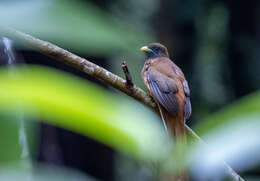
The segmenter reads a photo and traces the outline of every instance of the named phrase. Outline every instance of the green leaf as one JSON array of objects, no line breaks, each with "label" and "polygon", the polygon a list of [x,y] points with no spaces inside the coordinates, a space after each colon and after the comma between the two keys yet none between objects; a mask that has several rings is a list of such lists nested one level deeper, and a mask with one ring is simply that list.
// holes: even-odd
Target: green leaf
[{"label": "green leaf", "polygon": [[260,92],[256,92],[254,93],[249,95],[225,107],[221,110],[213,114],[200,122],[196,125],[195,130],[201,135],[203,135],[210,132],[215,129],[219,127],[219,128],[231,123],[231,124],[240,122],[237,120],[246,119],[246,117],[251,117],[252,115],[260,117]]},{"label": "green leaf", "polygon": [[0,68],[0,113],[4,113],[12,116],[16,112],[22,112],[26,118],[39,118],[47,123],[59,126],[88,136],[127,154],[143,160],[157,160],[161,158],[168,149],[167,138],[158,118],[152,112],[147,110],[141,105],[128,100],[126,101],[119,96],[108,92],[98,87],[87,81],[82,80],[73,76],[48,68],[36,66],[22,66],[12,69],[10,75],[10,70],[4,68]]},{"label": "green leaf", "polygon": [[200,173],[204,173],[203,177],[208,177],[217,174],[224,176],[224,172],[218,174],[216,170],[224,165],[223,161],[225,160],[234,170],[246,170],[254,167],[260,163],[259,150],[260,152],[260,144],[259,140],[260,136],[260,92],[256,92],[241,99],[213,114],[197,125],[195,130],[207,144],[196,143],[190,147],[189,152],[190,161],[194,163],[193,170],[197,175],[202,176]]},{"label": "green leaf", "polygon": [[96,181],[98,180],[86,174],[76,170],[62,167],[57,167],[52,165],[36,164],[38,165],[32,169],[34,170],[29,171],[22,169],[19,168],[19,165],[10,165],[5,167],[1,167],[0,170],[0,180],[9,181],[18,181],[16,180],[22,181],[26,181],[30,180],[37,181],[46,181],[44,180],[53,181],[72,181],[70,180],[77,181]]}]

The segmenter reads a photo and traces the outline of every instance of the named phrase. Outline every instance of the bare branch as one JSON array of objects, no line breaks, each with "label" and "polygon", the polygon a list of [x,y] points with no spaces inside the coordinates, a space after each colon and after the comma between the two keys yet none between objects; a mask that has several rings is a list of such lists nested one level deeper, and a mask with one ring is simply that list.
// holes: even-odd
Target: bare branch
[{"label": "bare branch", "polygon": [[27,34],[12,29],[8,29],[4,31],[4,35],[25,44],[34,49],[46,55],[62,62],[66,64],[74,67],[90,75],[119,90],[130,96],[149,107],[156,108],[155,104],[147,94],[141,89],[134,85],[131,87],[131,91],[125,84],[125,80],[120,77],[101,67],[87,60],[72,53],[53,44],[46,41],[41,40]]},{"label": "bare branch", "polygon": [[[133,84],[130,74],[125,63],[122,67],[126,76],[127,81],[105,69],[91,62],[72,53],[53,44],[36,38],[27,34],[11,29],[5,29],[2,33],[6,36],[10,38],[18,41],[25,44],[34,49],[46,55],[62,62],[66,64],[74,67],[90,75],[117,89],[144,104],[153,110],[158,112],[156,105],[148,94],[147,94],[140,88]],[[230,166],[225,163],[224,165],[228,173],[228,176],[234,181],[244,181]],[[189,136],[198,141],[203,142],[201,138],[190,128],[186,124],[186,129]],[[129,90],[129,86],[131,87]]]}]

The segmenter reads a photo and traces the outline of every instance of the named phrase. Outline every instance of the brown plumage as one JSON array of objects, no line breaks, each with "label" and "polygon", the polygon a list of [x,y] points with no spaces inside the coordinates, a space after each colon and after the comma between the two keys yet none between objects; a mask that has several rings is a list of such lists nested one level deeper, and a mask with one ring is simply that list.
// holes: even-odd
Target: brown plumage
[{"label": "brown plumage", "polygon": [[185,171],[184,164],[184,156],[183,154],[186,141],[185,128],[185,121],[189,118],[191,114],[190,91],[186,80],[183,73],[179,67],[170,60],[168,52],[166,47],[158,43],[152,43],[147,46],[142,47],[141,50],[145,52],[146,60],[142,72],[142,76],[145,85],[150,94],[158,106],[164,125],[168,131],[169,134],[176,139],[176,146],[178,154],[178,159],[176,159],[181,161],[178,162],[179,168],[179,173],[169,177],[166,180],[176,181],[174,180],[189,181],[188,175]]},{"label": "brown plumage", "polygon": [[142,77],[144,81],[146,87],[150,94],[153,98],[157,104],[161,114],[164,124],[168,131],[171,136],[176,136],[176,139],[185,137],[185,121],[190,118],[191,112],[190,95],[190,91],[186,80],[183,73],[179,67],[170,60],[168,52],[166,47],[161,44],[157,43],[152,43],[147,46],[142,47],[141,50],[145,52],[146,60],[142,72]]}]

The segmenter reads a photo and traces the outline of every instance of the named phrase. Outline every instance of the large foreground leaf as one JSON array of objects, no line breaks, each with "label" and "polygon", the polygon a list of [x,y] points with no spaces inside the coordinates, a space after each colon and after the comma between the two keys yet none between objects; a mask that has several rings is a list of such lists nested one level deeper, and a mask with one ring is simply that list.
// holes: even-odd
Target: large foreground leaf
[{"label": "large foreground leaf", "polygon": [[162,128],[155,116],[151,112],[146,110],[143,106],[123,99],[88,82],[67,74],[52,69],[35,66],[15,67],[12,71],[2,68],[0,70],[0,113],[9,115],[13,115],[18,111],[19,113],[23,112],[24,116],[28,118],[39,118],[50,124],[56,125],[85,135],[91,137],[120,151],[140,159],[147,160],[156,160],[162,156],[164,151],[167,151],[167,140]]}]

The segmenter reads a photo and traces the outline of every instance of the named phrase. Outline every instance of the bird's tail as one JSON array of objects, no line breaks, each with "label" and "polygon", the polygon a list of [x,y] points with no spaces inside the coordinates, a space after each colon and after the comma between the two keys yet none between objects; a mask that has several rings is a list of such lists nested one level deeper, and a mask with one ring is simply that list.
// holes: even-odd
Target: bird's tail
[{"label": "bird's tail", "polygon": [[178,143],[186,144],[186,133],[184,117],[173,116],[167,113],[167,112],[160,109],[160,112],[164,125],[165,128],[171,138],[175,138],[173,139],[176,141],[176,145]]},{"label": "bird's tail", "polygon": [[179,180],[177,179],[184,181],[189,181],[189,178],[187,172],[185,168],[185,160],[186,140],[186,132],[184,118],[179,118],[175,116],[169,115],[167,112],[160,109],[161,116],[163,120],[164,124],[171,139],[173,139],[175,144],[174,145],[174,152],[177,153],[173,155],[176,156],[176,164],[178,165],[177,174],[174,174],[174,176],[170,178],[176,178],[172,180]]},{"label": "bird's tail", "polygon": [[177,168],[176,173],[172,179],[169,180],[174,181],[180,181],[178,180],[185,181],[189,181],[189,178],[188,173],[186,167],[186,143],[186,137],[185,124],[183,120],[177,120],[173,118],[175,117],[169,117],[167,121],[168,123],[168,131],[171,136],[175,142],[174,147],[175,145],[174,152],[177,154],[173,154],[176,156],[176,160],[175,158]]}]

